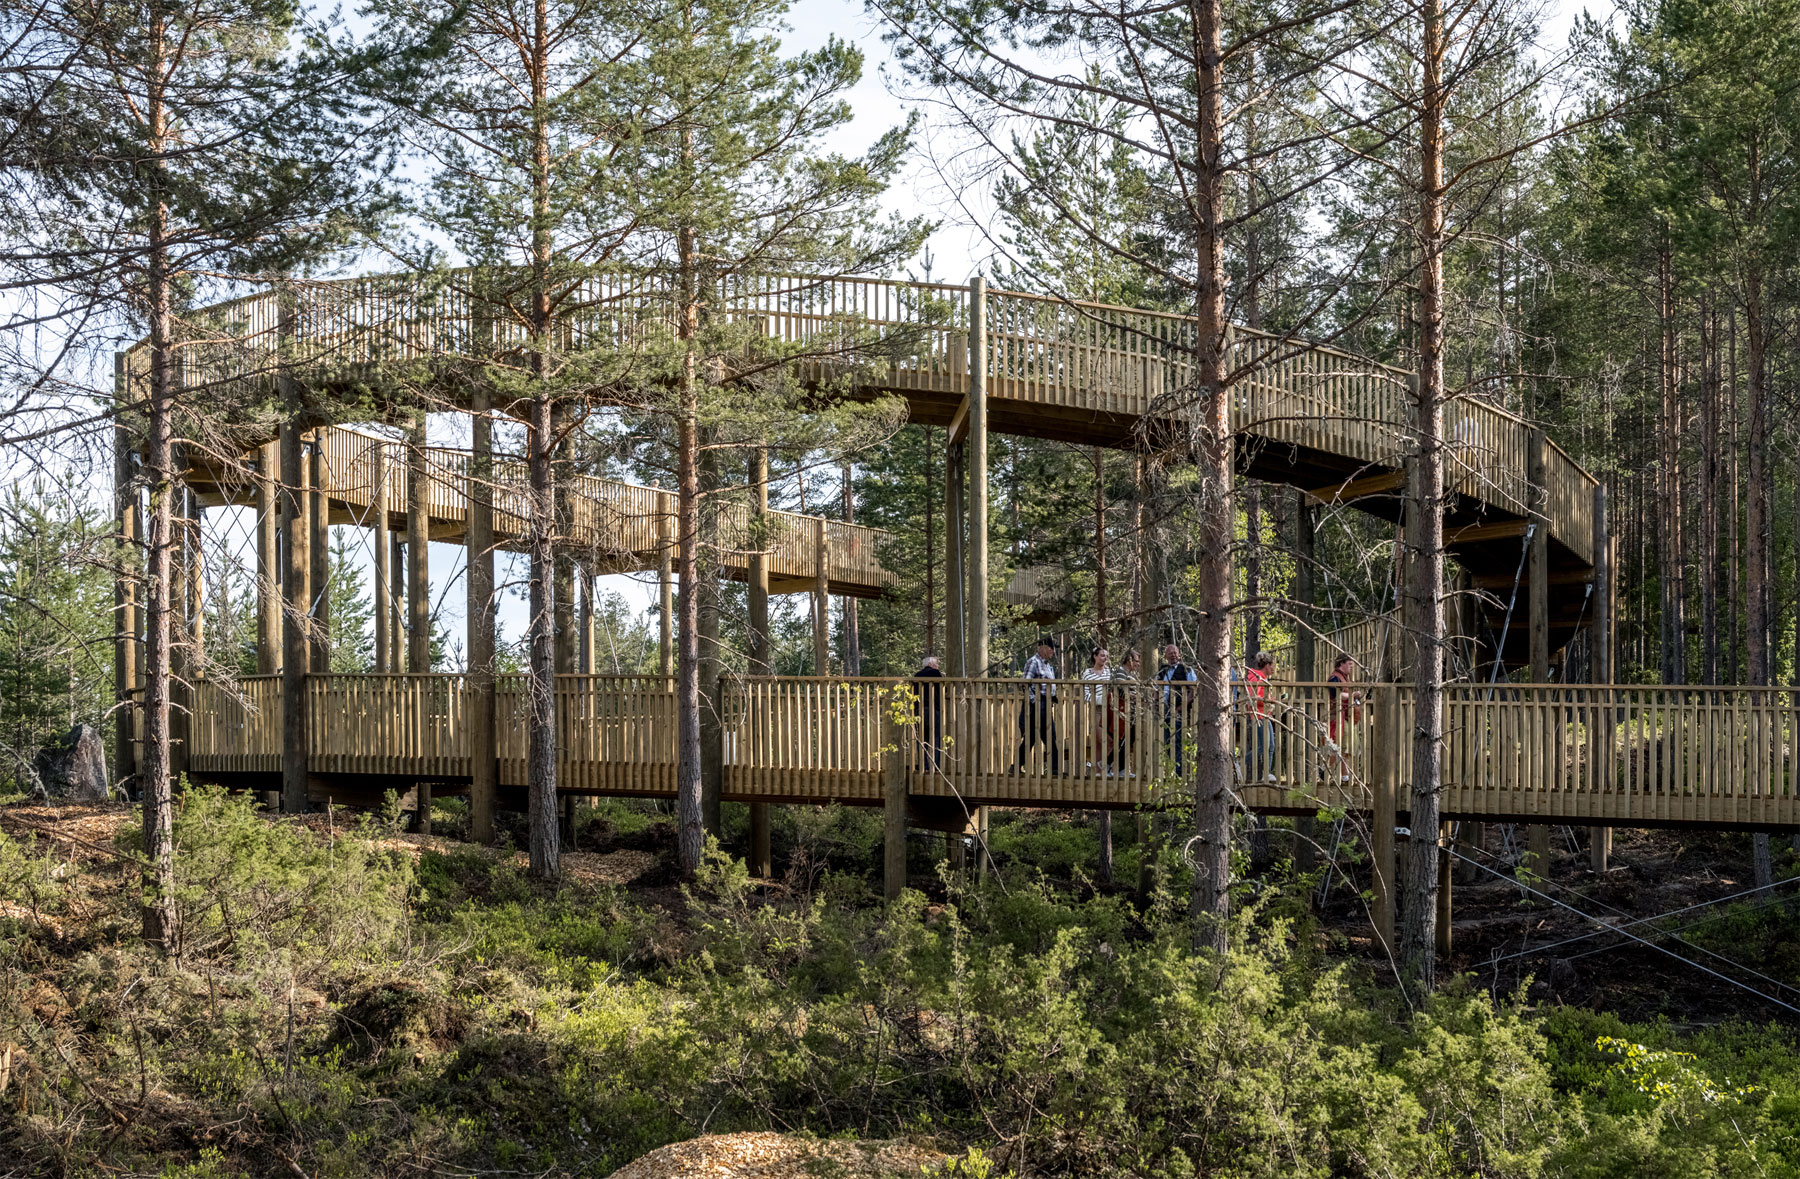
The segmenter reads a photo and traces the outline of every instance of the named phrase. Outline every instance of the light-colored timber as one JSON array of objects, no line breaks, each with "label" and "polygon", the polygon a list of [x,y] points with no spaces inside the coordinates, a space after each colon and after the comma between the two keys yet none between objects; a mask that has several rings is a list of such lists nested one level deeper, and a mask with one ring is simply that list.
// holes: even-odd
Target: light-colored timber
[{"label": "light-colored timber", "polygon": [[[1184,435],[1189,415],[1191,317],[967,286],[840,276],[740,277],[708,294],[712,320],[750,325],[766,357],[785,361],[800,380],[864,397],[903,396],[914,422],[947,427],[964,412],[973,446],[989,431],[1124,447]],[[479,276],[461,272],[297,283],[234,300],[188,317],[176,378],[185,385],[274,380],[282,362],[316,382],[414,379],[469,356],[508,356],[526,343],[513,325],[495,325],[473,293]],[[1335,349],[1234,326],[1227,339],[1232,374],[1230,416],[1245,471],[1321,494],[1402,471],[1410,433],[1405,372]],[[1477,577],[1502,577],[1517,563],[1518,532],[1509,527],[1539,512],[1548,523],[1546,585],[1592,570],[1594,479],[1552,442],[1535,443],[1532,424],[1482,400],[1460,399],[1447,412],[1447,532],[1457,559]],[[586,310],[563,326],[571,346],[602,341],[618,349],[667,334],[673,319],[672,295],[655,278],[632,274],[590,278],[574,300]],[[1400,497],[1362,496],[1354,506],[1380,514],[1397,514]],[[148,361],[141,347],[126,354],[126,379],[139,378]],[[599,497],[593,502],[648,520],[643,508]],[[840,593],[879,593],[876,582],[844,580]],[[776,582],[812,572],[770,569]],[[1524,626],[1518,641],[1521,666],[1531,639]]]},{"label": "light-colored timber", "polygon": [[[1049,713],[1058,746],[1054,770],[1047,742],[1020,747],[1026,684],[1022,680],[944,679],[936,702],[917,699],[914,681],[868,678],[726,677],[723,704],[723,796],[735,800],[884,805],[884,726],[897,691],[912,723],[901,728],[908,795],[964,804],[1097,808],[1153,807],[1183,797],[1191,786],[1173,774],[1172,722],[1191,705],[1148,684],[1108,686],[1099,700],[1082,681],[1058,681]],[[1761,688],[1458,684],[1447,689],[1443,817],[1635,827],[1683,825],[1800,830],[1800,809],[1790,752],[1800,731],[1800,690]],[[307,678],[306,764],[315,778],[466,782],[470,775],[470,690],[463,675],[314,675]],[[1411,691],[1406,685],[1364,685],[1365,701],[1340,720],[1336,755],[1327,744],[1333,705],[1328,684],[1276,684],[1264,717],[1239,716],[1240,735],[1261,723],[1272,733],[1277,781],[1241,784],[1240,804],[1262,812],[1308,814],[1325,805],[1372,810],[1376,784],[1410,781]],[[559,784],[568,793],[669,796],[675,787],[675,702],[667,679],[570,674],[557,680]],[[192,771],[228,779],[270,779],[281,771],[282,706],[279,677],[248,677],[236,684],[198,683]],[[500,784],[525,785],[525,696],[518,677],[500,677],[496,695]]]}]

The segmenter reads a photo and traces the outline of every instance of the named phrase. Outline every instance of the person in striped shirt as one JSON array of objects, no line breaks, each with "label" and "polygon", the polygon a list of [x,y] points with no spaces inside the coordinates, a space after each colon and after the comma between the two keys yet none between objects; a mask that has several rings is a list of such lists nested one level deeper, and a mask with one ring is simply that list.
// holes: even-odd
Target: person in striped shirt
[{"label": "person in striped shirt", "polygon": [[1040,743],[1047,744],[1049,749],[1049,767],[1052,774],[1060,773],[1061,765],[1058,732],[1050,710],[1056,698],[1056,669],[1054,661],[1058,645],[1047,635],[1040,638],[1035,653],[1027,662],[1024,673],[1027,684],[1026,698],[1019,717],[1020,738],[1015,769],[1023,773],[1026,763],[1027,751]]}]

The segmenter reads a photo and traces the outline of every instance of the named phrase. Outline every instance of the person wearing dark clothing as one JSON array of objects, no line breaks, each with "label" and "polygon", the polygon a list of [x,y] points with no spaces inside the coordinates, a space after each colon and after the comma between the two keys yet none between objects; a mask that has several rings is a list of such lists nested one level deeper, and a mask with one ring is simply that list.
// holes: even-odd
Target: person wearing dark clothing
[{"label": "person wearing dark clothing", "polygon": [[924,657],[921,668],[914,674],[916,697],[913,710],[920,721],[921,758],[924,770],[937,771],[943,755],[943,685],[939,682],[943,678],[937,656]]},{"label": "person wearing dark clothing", "polygon": [[1178,645],[1171,643],[1162,648],[1163,661],[1157,673],[1163,714],[1163,732],[1165,749],[1175,764],[1175,772],[1178,777],[1185,776],[1185,724],[1198,678],[1197,672],[1181,661]]},{"label": "person wearing dark clothing", "polygon": [[1053,682],[1039,683],[1035,681],[1054,681],[1057,672],[1054,663],[1056,644],[1049,636],[1040,638],[1036,653],[1027,663],[1024,676],[1028,682],[1026,699],[1019,716],[1020,738],[1015,769],[1021,772],[1025,770],[1027,751],[1040,743],[1048,744],[1050,773],[1060,773],[1060,753],[1057,727],[1049,709],[1056,698],[1056,687]]}]

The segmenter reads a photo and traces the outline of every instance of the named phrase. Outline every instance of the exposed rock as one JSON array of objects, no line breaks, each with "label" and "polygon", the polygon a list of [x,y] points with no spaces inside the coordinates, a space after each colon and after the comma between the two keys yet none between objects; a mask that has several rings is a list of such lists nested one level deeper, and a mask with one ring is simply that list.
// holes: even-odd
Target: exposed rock
[{"label": "exposed rock", "polygon": [[858,1141],[805,1139],[769,1131],[707,1136],[665,1146],[642,1157],[614,1173],[610,1179],[804,1179],[825,1174],[853,1179],[920,1175],[925,1167],[942,1164],[945,1154],[902,1140]]},{"label": "exposed rock", "polygon": [[38,789],[47,801],[75,803],[105,802],[109,799],[108,776],[103,740],[97,730],[85,724],[76,724],[63,739],[46,746],[38,754],[34,765],[39,781]]}]

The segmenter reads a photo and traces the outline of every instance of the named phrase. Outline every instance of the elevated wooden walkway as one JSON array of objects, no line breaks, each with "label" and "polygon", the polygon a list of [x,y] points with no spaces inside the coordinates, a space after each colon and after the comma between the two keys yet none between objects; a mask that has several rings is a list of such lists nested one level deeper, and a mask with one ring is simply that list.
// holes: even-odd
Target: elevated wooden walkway
[{"label": "elevated wooden walkway", "polygon": [[[855,277],[795,277],[742,280],[711,293],[711,321],[743,326],[747,361],[790,364],[802,381],[853,396],[900,395],[916,421],[962,430],[966,426],[972,367],[982,376],[989,430],[1119,448],[1185,431],[1189,408],[1187,346],[1195,325],[1187,316],[989,290],[976,306],[970,287]],[[222,304],[190,320],[177,375],[184,386],[274,379],[279,372],[301,372],[312,383],[380,381],[382,371],[450,373],[469,357],[515,358],[526,343],[515,327],[494,322],[473,293],[480,275],[463,272],[432,276],[401,275],[298,284]],[[1555,648],[1593,617],[1587,591],[1596,554],[1595,480],[1531,424],[1484,401],[1462,400],[1449,407],[1447,433],[1452,465],[1445,516],[1449,548],[1479,586],[1494,594],[1486,630],[1498,634],[1506,599],[1528,600],[1533,579],[1543,580],[1544,624]],[[1391,519],[1401,517],[1409,436],[1408,373],[1333,349],[1236,327],[1227,339],[1233,366],[1244,376],[1232,386],[1231,415],[1244,471]],[[672,322],[669,294],[652,279],[596,277],[579,294],[583,312],[560,325],[558,347],[620,346],[667,333]],[[1512,626],[1503,658],[1514,667],[1527,662],[1529,627]],[[1520,577],[1529,529],[1536,524],[1547,548]],[[839,582],[847,594],[879,584],[865,568]],[[978,318],[987,345],[973,367],[968,340]],[[126,374],[142,374],[140,349],[126,356]]]},{"label": "elevated wooden walkway", "polygon": [[[675,492],[578,474],[566,481],[570,518],[562,542],[598,574],[656,569],[661,553],[674,544]],[[831,595],[877,597],[893,579],[880,563],[879,549],[886,537],[880,530],[820,517],[771,510],[766,550],[773,592],[812,590],[822,561]],[[389,527],[397,533],[405,529],[407,505],[406,443],[334,425],[316,431],[325,456],[325,494],[332,524],[370,527],[377,513],[386,512]],[[468,451],[431,446],[425,450],[427,512],[433,541],[463,544],[471,499]],[[493,495],[496,545],[505,550],[522,551],[526,531],[527,483],[522,461],[496,460],[486,482]],[[200,463],[190,467],[187,478],[206,506],[233,504],[260,507],[255,486],[236,465]],[[750,552],[757,547],[744,503],[726,503],[720,520],[721,572],[739,581],[747,576]]]},{"label": "elevated wooden walkway", "polygon": [[[1192,763],[1181,749],[1190,703],[1153,685],[1107,686],[1100,700],[1080,681],[940,680],[937,699],[918,699],[918,680],[732,677],[724,684],[723,797],[736,800],[882,805],[888,749],[901,750],[906,794],[951,808],[999,805],[1131,809],[1188,801]],[[1800,730],[1800,689],[1457,685],[1448,690],[1443,810],[1447,818],[1642,827],[1676,825],[1800,830],[1793,753]],[[1402,813],[1409,776],[1412,696],[1406,685],[1360,685],[1367,702],[1332,734],[1330,689],[1324,684],[1277,684],[1263,717],[1238,717],[1242,807],[1270,813],[1311,813],[1323,805],[1374,810],[1380,792]],[[366,801],[370,791],[422,781],[451,785],[470,779],[469,695],[461,675],[310,676],[307,691],[314,796]],[[675,778],[675,701],[669,682],[658,677],[563,676],[557,686],[559,783],[565,793],[672,796]],[[214,682],[197,685],[190,771],[246,785],[269,786],[280,774],[280,678],[253,676],[231,690]],[[520,679],[501,679],[496,744],[502,785],[526,785],[525,699]],[[1041,725],[1029,723],[1028,692],[1054,691]],[[905,726],[894,727],[893,694],[904,693]]]}]

